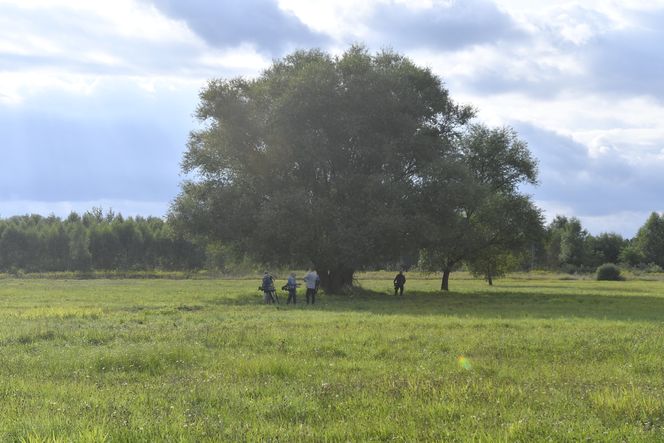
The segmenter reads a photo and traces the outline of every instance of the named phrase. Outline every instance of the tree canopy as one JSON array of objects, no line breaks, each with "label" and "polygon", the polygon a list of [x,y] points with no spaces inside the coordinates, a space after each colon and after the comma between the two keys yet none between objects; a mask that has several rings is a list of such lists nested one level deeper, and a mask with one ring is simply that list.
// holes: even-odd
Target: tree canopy
[{"label": "tree canopy", "polygon": [[481,266],[490,283],[493,271],[495,276],[507,255],[521,251],[540,239],[543,232],[541,214],[528,197],[519,192],[518,186],[523,183],[536,183],[537,165],[526,146],[510,128],[490,129],[483,125],[473,124],[455,142],[456,148],[454,157],[445,159],[445,164],[435,170],[425,180],[424,192],[429,196],[421,202],[419,212],[426,221],[428,234],[424,240],[420,263],[423,269],[444,271],[440,289],[447,290],[450,273],[463,262],[469,263],[476,272]]},{"label": "tree canopy", "polygon": [[416,66],[403,56],[387,51],[371,56],[363,47],[353,47],[337,58],[316,50],[296,52],[276,62],[257,79],[212,80],[203,91],[197,115],[205,128],[192,132],[183,165],[185,172],[198,172],[198,180],[187,181],[173,208],[176,217],[195,230],[244,251],[267,263],[311,264],[320,272],[323,286],[335,288],[350,282],[356,269],[391,259],[410,246],[409,238],[418,178],[431,162],[446,155],[451,150],[451,140],[459,129],[474,114],[470,108],[456,105],[439,79],[428,70]]},{"label": "tree canopy", "polygon": [[653,211],[644,224],[639,230],[635,238],[635,245],[645,263],[652,263],[664,269],[664,215]]}]

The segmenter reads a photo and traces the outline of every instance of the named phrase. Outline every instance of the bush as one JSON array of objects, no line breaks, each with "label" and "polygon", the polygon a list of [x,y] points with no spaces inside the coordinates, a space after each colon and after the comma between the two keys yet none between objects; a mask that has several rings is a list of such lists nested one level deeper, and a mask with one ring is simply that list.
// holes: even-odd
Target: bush
[{"label": "bush", "polygon": [[650,263],[645,267],[644,271],[647,273],[660,273],[664,272],[664,270],[658,265],[654,263]]},{"label": "bush", "polygon": [[560,269],[562,273],[569,274],[576,274],[579,270],[579,268],[575,265],[569,263],[566,263],[562,264]]},{"label": "bush", "polygon": [[618,281],[623,280],[620,269],[618,266],[612,263],[607,263],[598,267],[596,273],[596,279],[601,280]]}]

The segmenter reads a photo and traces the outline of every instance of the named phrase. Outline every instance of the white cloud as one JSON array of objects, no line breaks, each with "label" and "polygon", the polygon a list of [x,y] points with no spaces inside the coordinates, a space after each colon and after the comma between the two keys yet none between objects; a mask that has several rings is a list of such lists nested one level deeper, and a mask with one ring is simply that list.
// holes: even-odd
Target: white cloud
[{"label": "white cloud", "polygon": [[590,154],[595,157],[610,154],[619,156],[627,162],[636,164],[651,162],[654,156],[658,156],[664,143],[664,104],[647,97],[638,97],[626,98],[607,95],[570,93],[554,97],[534,97],[519,93],[512,93],[483,96],[471,93],[454,94],[461,101],[474,104],[479,108],[481,119],[495,125],[513,125],[517,122],[524,122],[569,137],[583,145]]},{"label": "white cloud", "polygon": [[[155,8],[132,0],[115,0],[111,2],[93,2],[86,0],[32,0],[24,1],[0,0],[0,8],[4,5],[6,9],[15,13],[19,11],[27,20],[43,15],[54,14],[53,19],[60,19],[67,15],[84,19],[71,22],[77,26],[70,31],[75,32],[82,30],[95,34],[115,35],[136,40],[147,40],[163,42],[194,42],[199,39],[182,23],[159,14]],[[38,29],[31,31],[49,33],[49,26]],[[2,24],[12,23],[6,16]]]},{"label": "white cloud", "polygon": [[595,235],[608,232],[620,233],[626,238],[631,238],[636,235],[639,228],[644,224],[651,212],[658,208],[654,208],[650,211],[618,211],[610,213],[598,215],[579,215],[578,217],[581,221],[584,228]]},{"label": "white cloud", "polygon": [[[319,0],[315,1],[305,0],[278,0],[279,6],[283,9],[292,13],[314,30],[328,34],[338,40],[346,40],[348,36],[355,36],[359,38],[368,35],[369,31],[364,21],[381,2],[380,0],[365,0],[359,2],[355,0]],[[352,40],[346,43],[353,43]]]},{"label": "white cloud", "polygon": [[230,70],[238,73],[239,75],[252,76],[256,75],[261,70],[267,68],[270,64],[271,60],[264,55],[257,51],[254,45],[245,43],[235,48],[231,48],[223,50],[208,51],[197,58],[197,62],[205,66],[226,71]]},{"label": "white cloud", "polygon": [[647,218],[652,211],[616,211],[608,213],[598,214],[590,214],[559,201],[551,201],[535,200],[536,205],[542,209],[544,214],[546,223],[550,224],[557,215],[564,215],[568,217],[575,217],[579,219],[586,230],[593,235],[597,235],[610,232],[622,234],[625,238],[632,238],[638,230],[645,222]]}]

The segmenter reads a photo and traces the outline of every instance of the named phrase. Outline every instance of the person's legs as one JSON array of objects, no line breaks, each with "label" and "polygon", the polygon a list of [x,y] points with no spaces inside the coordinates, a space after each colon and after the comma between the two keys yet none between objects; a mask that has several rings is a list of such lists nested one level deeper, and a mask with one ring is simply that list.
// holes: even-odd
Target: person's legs
[{"label": "person's legs", "polygon": [[404,285],[400,286],[399,291],[400,289],[400,296],[403,296],[404,286],[402,286]]}]

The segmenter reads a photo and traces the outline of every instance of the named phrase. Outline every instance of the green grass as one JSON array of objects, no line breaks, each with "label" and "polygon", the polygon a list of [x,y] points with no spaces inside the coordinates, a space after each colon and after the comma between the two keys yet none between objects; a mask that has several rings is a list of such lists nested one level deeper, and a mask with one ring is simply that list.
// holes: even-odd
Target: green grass
[{"label": "green grass", "polygon": [[0,441],[50,442],[69,441],[380,441],[664,441],[664,282],[658,281],[599,282],[590,280],[560,280],[544,276],[498,280],[493,288],[481,281],[453,276],[451,293],[438,293],[439,280],[409,277],[404,298],[392,296],[391,275],[376,273],[360,276],[361,289],[348,296],[321,296],[315,306],[261,306],[257,280],[122,280],[0,279]]}]

